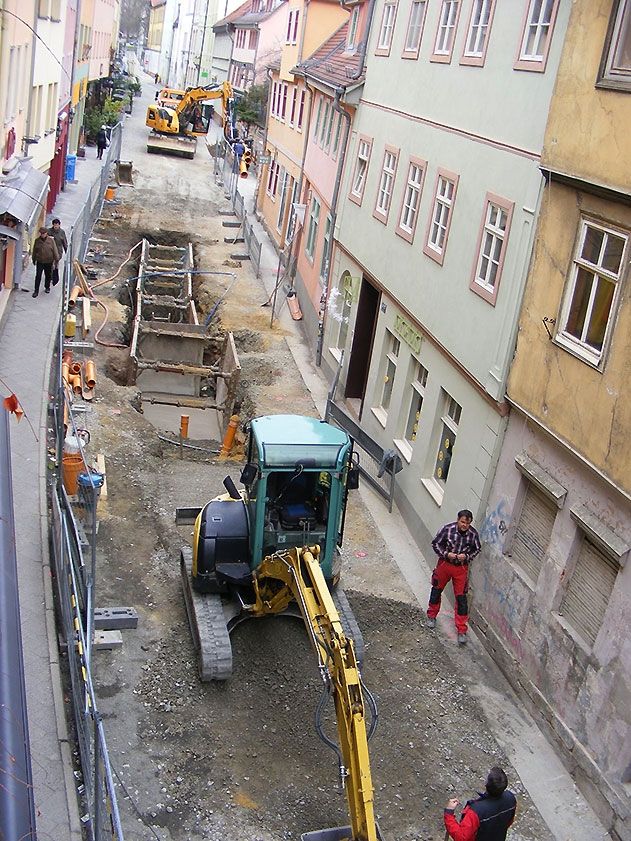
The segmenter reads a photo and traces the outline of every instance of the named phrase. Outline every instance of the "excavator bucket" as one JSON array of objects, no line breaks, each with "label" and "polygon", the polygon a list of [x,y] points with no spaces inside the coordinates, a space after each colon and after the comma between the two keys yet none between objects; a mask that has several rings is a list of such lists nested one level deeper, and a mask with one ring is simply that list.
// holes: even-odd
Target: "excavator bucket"
[{"label": "excavator bucket", "polygon": [[126,161],[116,160],[115,176],[116,180],[119,185],[128,185],[133,186],[132,161]]},{"label": "excavator bucket", "polygon": [[[352,834],[352,829],[349,825],[344,827],[336,827],[308,832],[301,835],[301,841],[354,841]],[[377,824],[375,824],[376,834],[378,841],[383,841],[383,837]]]}]

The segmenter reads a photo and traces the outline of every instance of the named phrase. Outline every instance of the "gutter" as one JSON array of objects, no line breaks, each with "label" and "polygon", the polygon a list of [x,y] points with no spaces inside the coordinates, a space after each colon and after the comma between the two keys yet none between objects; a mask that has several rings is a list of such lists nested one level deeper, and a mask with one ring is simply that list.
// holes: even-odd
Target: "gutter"
[{"label": "gutter", "polygon": [[[358,67],[355,73],[349,77],[351,81],[359,80],[364,71],[365,61],[375,8],[376,0],[369,0],[369,6],[365,30],[365,37],[361,44]],[[341,7],[349,12],[349,5],[348,0],[340,0]]]},{"label": "gutter", "polygon": [[340,104],[341,97],[345,92],[344,88],[338,87],[335,91],[335,96],[332,108],[345,120],[344,138],[341,144],[334,190],[331,202],[330,214],[331,218],[330,233],[327,245],[326,264],[326,274],[324,287],[322,291],[318,321],[318,331],[315,362],[317,367],[321,367],[328,301],[332,269],[332,254],[335,228],[337,220],[337,209],[351,124],[351,116]]}]

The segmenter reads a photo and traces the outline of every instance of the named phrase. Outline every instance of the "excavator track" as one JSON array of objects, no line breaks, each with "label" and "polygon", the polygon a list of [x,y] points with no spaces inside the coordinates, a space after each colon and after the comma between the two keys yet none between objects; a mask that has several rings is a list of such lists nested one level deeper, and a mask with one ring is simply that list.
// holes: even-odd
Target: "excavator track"
[{"label": "excavator track", "polygon": [[187,615],[198,660],[198,669],[201,681],[205,682],[228,679],[232,674],[232,649],[221,597],[217,594],[200,594],[193,590],[191,582],[192,554],[190,547],[186,547],[181,550],[181,570]]},{"label": "excavator track", "polygon": [[356,618],[349,603],[346,595],[339,585],[334,591],[332,595],[334,603],[337,609],[343,629],[347,637],[350,637],[354,641],[355,654],[358,666],[361,670],[363,664],[365,647],[362,633]]}]

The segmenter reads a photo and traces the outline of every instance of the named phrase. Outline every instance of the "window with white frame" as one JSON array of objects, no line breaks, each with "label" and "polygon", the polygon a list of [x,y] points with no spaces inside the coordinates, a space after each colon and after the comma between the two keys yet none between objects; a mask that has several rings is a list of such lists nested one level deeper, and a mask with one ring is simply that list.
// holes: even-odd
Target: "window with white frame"
[{"label": "window with white frame", "polygon": [[294,85],[292,95],[292,100],[289,119],[289,125],[292,126],[294,125],[296,116],[296,111],[298,99],[298,88]]},{"label": "window with white frame", "polygon": [[402,438],[395,442],[408,462],[412,456],[412,449],[418,433],[428,376],[428,371],[418,360],[411,358],[412,369],[408,389],[408,405],[406,414],[402,414],[401,421],[402,425],[401,432]]},{"label": "window with white frame", "polygon": [[407,54],[413,54],[415,58],[418,55],[427,6],[426,0],[412,0],[411,8],[405,40],[404,51],[404,56]]},{"label": "window with white frame", "polygon": [[426,245],[423,252],[442,264],[444,258],[451,221],[457,185],[457,177],[440,171],[437,179],[431,216],[429,225]]},{"label": "window with white frame", "polygon": [[450,58],[452,54],[457,24],[460,11],[460,0],[442,0],[442,5],[440,11],[439,21],[436,35],[432,58],[436,60],[440,59],[445,60]]},{"label": "window with white frame", "polygon": [[329,263],[329,251],[331,232],[332,219],[331,214],[327,214],[325,225],[323,240],[323,246],[319,274],[322,281],[326,281]]},{"label": "window with white frame", "polygon": [[336,114],[332,104],[329,112],[328,119],[326,122],[326,128],[324,136],[324,147],[327,152],[330,150],[332,130],[333,126],[333,121]]},{"label": "window with white frame", "polygon": [[397,370],[397,366],[400,349],[400,342],[394,334],[387,329],[384,345],[384,354],[380,368],[381,376],[381,383],[378,383],[378,408],[374,413],[384,426],[387,419],[387,414],[390,408],[395,379]]},{"label": "window with white frame", "polygon": [[355,6],[352,11],[349,21],[346,48],[349,51],[355,49],[358,29],[360,6]]},{"label": "window with white frame", "polygon": [[317,117],[314,126],[313,138],[317,143],[317,140],[320,128],[322,116],[323,106],[323,98],[321,95],[318,99]]},{"label": "window with white frame", "polygon": [[516,69],[544,70],[553,31],[559,0],[530,0],[520,47],[518,59]]},{"label": "window with white frame", "polygon": [[308,229],[305,252],[310,261],[313,261],[317,240],[319,220],[321,206],[319,200],[313,195],[311,202]]},{"label": "window with white frame", "polygon": [[425,162],[412,157],[409,164],[407,179],[399,220],[396,232],[409,242],[413,242],[417,221],[425,169]]},{"label": "window with white frame", "polygon": [[249,31],[248,44],[248,50],[255,50],[258,42],[258,31],[254,29]]},{"label": "window with white frame", "polygon": [[495,303],[500,281],[513,208],[513,203],[489,194],[486,198],[484,216],[482,226],[478,240],[477,257],[473,272],[471,288],[491,303]]},{"label": "window with white frame", "polygon": [[627,250],[628,234],[608,228],[595,222],[582,219],[570,276],[563,301],[556,340],[589,362],[596,365],[601,362],[607,339],[612,327],[622,272],[625,265],[625,254]]},{"label": "window with white frame", "polygon": [[469,21],[463,52],[463,63],[474,64],[482,64],[485,58],[495,4],[495,0],[474,0]]},{"label": "window with white frame", "polygon": [[358,145],[358,151],[351,189],[350,198],[360,205],[362,200],[371,151],[372,145],[372,141],[367,138],[360,137]]},{"label": "window with white frame", "polygon": [[[338,287],[332,291],[331,297],[329,301],[329,312],[333,321],[338,325],[337,329],[332,329],[332,342],[334,349],[340,352],[345,350],[348,333],[352,304],[352,280],[349,272],[344,272],[341,277]],[[335,356],[339,359],[339,352]]]},{"label": "window with white frame", "polygon": [[382,169],[375,208],[374,215],[382,221],[387,222],[391,202],[398,159],[398,150],[387,147],[384,153]]},{"label": "window with white frame", "polygon": [[397,6],[397,2],[385,2],[380,29],[378,36],[376,54],[389,54],[392,41]]},{"label": "window with white frame", "polygon": [[281,233],[284,219],[286,204],[286,196],[287,190],[288,174],[285,168],[281,167],[281,173],[280,178],[281,190],[276,229]]},{"label": "window with white frame", "polygon": [[282,121],[286,120],[285,119],[287,107],[288,89],[288,85],[284,82],[281,86],[280,95],[280,112],[279,116]]},{"label": "window with white frame", "polygon": [[320,146],[324,147],[328,124],[330,119],[332,115],[331,103],[327,100],[324,107],[321,124],[320,126],[319,141]]},{"label": "window with white frame", "polygon": [[456,442],[461,415],[461,406],[444,391],[445,409],[444,414],[441,418],[441,433],[434,471],[434,478],[440,485],[444,486],[448,478],[454,449]]},{"label": "window with white frame", "polygon": [[294,46],[297,42],[298,27],[299,13],[299,9],[294,9],[289,11],[286,38],[286,43]]},{"label": "window with white frame", "polygon": [[300,100],[296,125],[297,130],[302,130],[304,112],[306,92],[303,88],[300,95]]},{"label": "window with white frame", "polygon": [[599,75],[599,86],[626,89],[631,89],[631,0],[619,0],[614,6]]},{"label": "window with white frame", "polygon": [[271,105],[271,115],[276,118],[278,111],[278,91],[279,83],[277,81],[272,82]]},{"label": "window with white frame", "polygon": [[272,199],[276,196],[280,167],[276,161],[272,161],[269,166],[268,179],[266,191]]}]

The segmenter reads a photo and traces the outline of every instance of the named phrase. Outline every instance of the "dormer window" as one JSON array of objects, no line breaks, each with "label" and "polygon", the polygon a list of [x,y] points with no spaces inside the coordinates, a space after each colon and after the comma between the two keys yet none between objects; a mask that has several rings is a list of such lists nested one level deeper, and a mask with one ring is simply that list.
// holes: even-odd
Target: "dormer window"
[{"label": "dormer window", "polygon": [[356,48],[357,44],[358,27],[360,7],[356,5],[352,10],[349,22],[348,34],[346,48],[349,52]]}]

